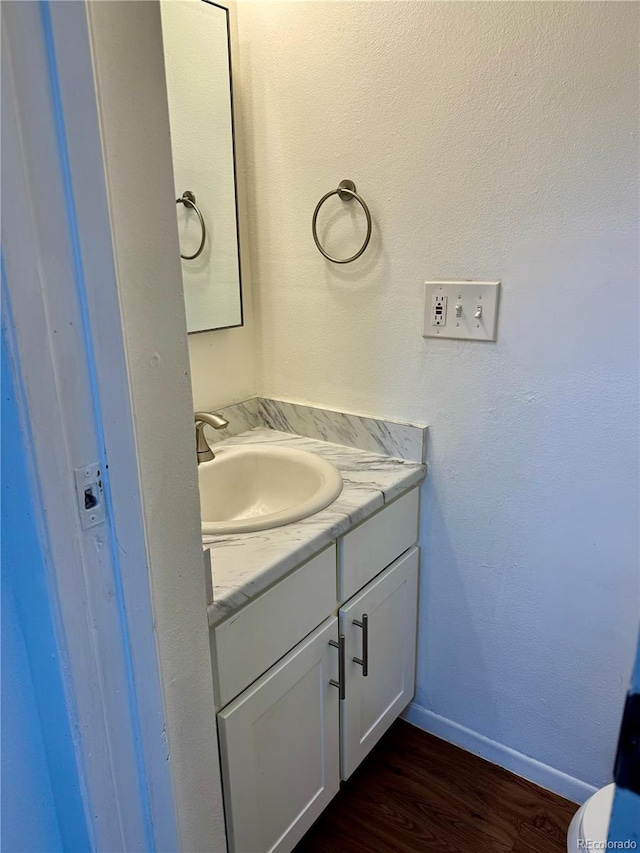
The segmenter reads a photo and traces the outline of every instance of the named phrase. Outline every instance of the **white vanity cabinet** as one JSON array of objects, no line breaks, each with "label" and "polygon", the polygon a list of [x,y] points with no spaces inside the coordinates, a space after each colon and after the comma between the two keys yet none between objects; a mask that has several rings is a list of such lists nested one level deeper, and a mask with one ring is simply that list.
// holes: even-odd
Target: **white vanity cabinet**
[{"label": "white vanity cabinet", "polygon": [[341,704],[341,779],[347,779],[391,724],[410,702],[414,694],[419,550],[414,547],[394,563],[339,610],[340,631],[345,637],[346,649],[345,697]]},{"label": "white vanity cabinet", "polygon": [[415,545],[418,527],[418,488],[414,488],[325,549],[212,631],[212,653],[218,706],[226,705],[217,713],[229,853],[290,852],[337,792],[342,778],[346,780],[414,695],[419,550]]},{"label": "white vanity cabinet", "polygon": [[218,715],[221,755],[224,772],[225,806],[229,849],[238,853],[257,851],[288,851],[297,843],[339,789],[339,714],[338,691],[330,682],[338,678],[337,650],[328,643],[337,636],[337,618],[331,617]]}]

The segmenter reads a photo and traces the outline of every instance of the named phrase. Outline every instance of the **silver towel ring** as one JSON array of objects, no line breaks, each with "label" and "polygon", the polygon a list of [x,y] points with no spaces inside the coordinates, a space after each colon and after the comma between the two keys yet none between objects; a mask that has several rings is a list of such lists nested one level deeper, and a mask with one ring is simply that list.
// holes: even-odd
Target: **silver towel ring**
[{"label": "silver towel ring", "polygon": [[196,198],[193,192],[186,190],[180,198],[176,199],[176,204],[181,203],[192,208],[197,215],[201,226],[202,235],[200,245],[194,254],[190,255],[186,255],[181,253],[180,258],[190,260],[197,258],[202,252],[205,244],[206,234],[206,229],[204,219],[201,212],[196,204]]},{"label": "silver towel ring", "polygon": [[[354,261],[362,255],[369,243],[372,231],[372,219],[367,205],[360,195],[356,191],[355,184],[349,180],[344,180],[339,184],[338,188],[327,193],[321,198],[316,207],[312,219],[312,233],[316,246],[323,256],[333,263],[346,264]],[[317,219],[319,211],[324,202],[332,196],[338,194],[343,201],[350,201],[354,198],[359,202],[363,209],[367,220],[367,233],[363,244],[359,251],[349,258],[343,259],[334,258],[327,253],[320,242],[317,233]]]}]

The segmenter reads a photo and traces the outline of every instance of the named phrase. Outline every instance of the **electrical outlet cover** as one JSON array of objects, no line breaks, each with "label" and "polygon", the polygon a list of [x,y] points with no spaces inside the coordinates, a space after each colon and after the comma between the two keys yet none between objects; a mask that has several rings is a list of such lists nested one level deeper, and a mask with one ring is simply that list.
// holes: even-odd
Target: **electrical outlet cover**
[{"label": "electrical outlet cover", "polygon": [[[484,341],[496,341],[500,285],[500,281],[426,281],[425,286],[423,336]],[[444,304],[449,306],[449,310],[445,312],[444,323],[434,324],[434,307],[437,297],[445,297]]]}]

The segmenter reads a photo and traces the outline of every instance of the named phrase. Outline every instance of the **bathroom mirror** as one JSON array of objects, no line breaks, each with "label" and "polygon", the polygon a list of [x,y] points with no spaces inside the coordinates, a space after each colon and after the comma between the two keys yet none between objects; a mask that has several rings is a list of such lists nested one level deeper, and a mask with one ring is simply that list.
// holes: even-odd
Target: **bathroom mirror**
[{"label": "bathroom mirror", "polygon": [[161,10],[167,87],[183,284],[188,333],[238,326],[243,324],[239,250],[229,28],[229,14],[227,8],[205,0],[161,0]]}]

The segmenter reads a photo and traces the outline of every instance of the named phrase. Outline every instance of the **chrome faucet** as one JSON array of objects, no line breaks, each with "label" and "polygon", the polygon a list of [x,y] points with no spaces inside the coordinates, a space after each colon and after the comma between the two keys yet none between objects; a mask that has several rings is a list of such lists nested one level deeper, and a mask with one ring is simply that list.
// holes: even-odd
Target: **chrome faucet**
[{"label": "chrome faucet", "polygon": [[229,426],[229,422],[223,417],[214,413],[196,412],[194,416],[196,427],[196,451],[198,464],[204,462],[213,460],[215,456],[208,443],[203,431],[205,424],[209,425],[215,429],[223,429]]}]

